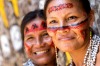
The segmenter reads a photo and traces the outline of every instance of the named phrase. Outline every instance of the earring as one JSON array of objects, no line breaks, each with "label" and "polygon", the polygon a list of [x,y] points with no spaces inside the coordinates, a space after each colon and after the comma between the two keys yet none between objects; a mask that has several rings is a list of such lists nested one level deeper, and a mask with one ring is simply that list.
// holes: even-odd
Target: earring
[{"label": "earring", "polygon": [[57,66],[58,66],[58,55],[56,45],[55,47],[56,59]]},{"label": "earring", "polygon": [[90,41],[92,38],[92,31],[90,29]]}]

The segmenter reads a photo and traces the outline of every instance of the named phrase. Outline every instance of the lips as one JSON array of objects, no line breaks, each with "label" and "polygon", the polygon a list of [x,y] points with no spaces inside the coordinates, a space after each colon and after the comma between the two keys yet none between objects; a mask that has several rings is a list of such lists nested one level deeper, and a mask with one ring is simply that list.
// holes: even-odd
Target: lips
[{"label": "lips", "polygon": [[71,40],[75,38],[76,37],[71,36],[67,36],[63,35],[63,36],[58,37],[58,40]]},{"label": "lips", "polygon": [[40,51],[34,52],[34,54],[39,55],[47,53],[49,50],[44,50]]}]

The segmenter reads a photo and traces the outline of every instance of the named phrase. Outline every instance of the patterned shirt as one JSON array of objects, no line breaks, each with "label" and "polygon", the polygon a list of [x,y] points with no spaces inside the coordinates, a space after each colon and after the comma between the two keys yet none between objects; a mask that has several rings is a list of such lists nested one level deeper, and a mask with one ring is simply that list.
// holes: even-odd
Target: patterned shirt
[{"label": "patterned shirt", "polygon": [[26,62],[22,64],[24,65],[22,66],[35,66],[30,59]]}]

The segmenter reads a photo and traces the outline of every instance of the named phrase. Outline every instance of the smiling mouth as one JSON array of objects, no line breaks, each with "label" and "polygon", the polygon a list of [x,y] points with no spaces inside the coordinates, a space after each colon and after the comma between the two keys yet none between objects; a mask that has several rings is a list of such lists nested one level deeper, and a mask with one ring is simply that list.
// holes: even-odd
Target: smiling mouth
[{"label": "smiling mouth", "polygon": [[38,51],[39,52],[34,52],[34,54],[39,55],[46,53],[50,50],[48,49],[49,50]]},{"label": "smiling mouth", "polygon": [[59,40],[71,40],[75,38],[73,37],[63,37],[59,38]]}]

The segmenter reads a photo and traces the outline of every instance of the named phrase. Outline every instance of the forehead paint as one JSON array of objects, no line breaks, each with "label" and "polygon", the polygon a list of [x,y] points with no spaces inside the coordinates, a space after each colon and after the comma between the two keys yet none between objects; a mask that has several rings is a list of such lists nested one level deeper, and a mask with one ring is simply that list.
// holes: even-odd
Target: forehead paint
[{"label": "forehead paint", "polygon": [[47,28],[46,22],[42,22],[41,25],[43,28]]},{"label": "forehead paint", "polygon": [[35,24],[33,24],[32,27],[32,29],[35,29],[39,27]]},{"label": "forehead paint", "polygon": [[63,3],[65,4],[61,4],[57,6],[53,6],[48,9],[49,14],[54,11],[56,11],[66,8],[72,8],[73,6],[73,4],[71,3]]},{"label": "forehead paint", "polygon": [[41,23],[41,25],[38,25],[34,23],[35,24],[32,24],[30,28],[26,28],[25,30],[25,34],[29,33],[30,32],[39,31],[37,30],[42,30],[46,29],[46,24],[43,20]]},{"label": "forehead paint", "polygon": [[67,26],[57,27],[48,27],[48,30],[54,32],[58,30],[60,30],[64,29],[62,30],[67,29],[78,29],[86,24],[86,22],[88,19],[89,18],[85,19],[85,20],[78,23],[71,24]]}]

